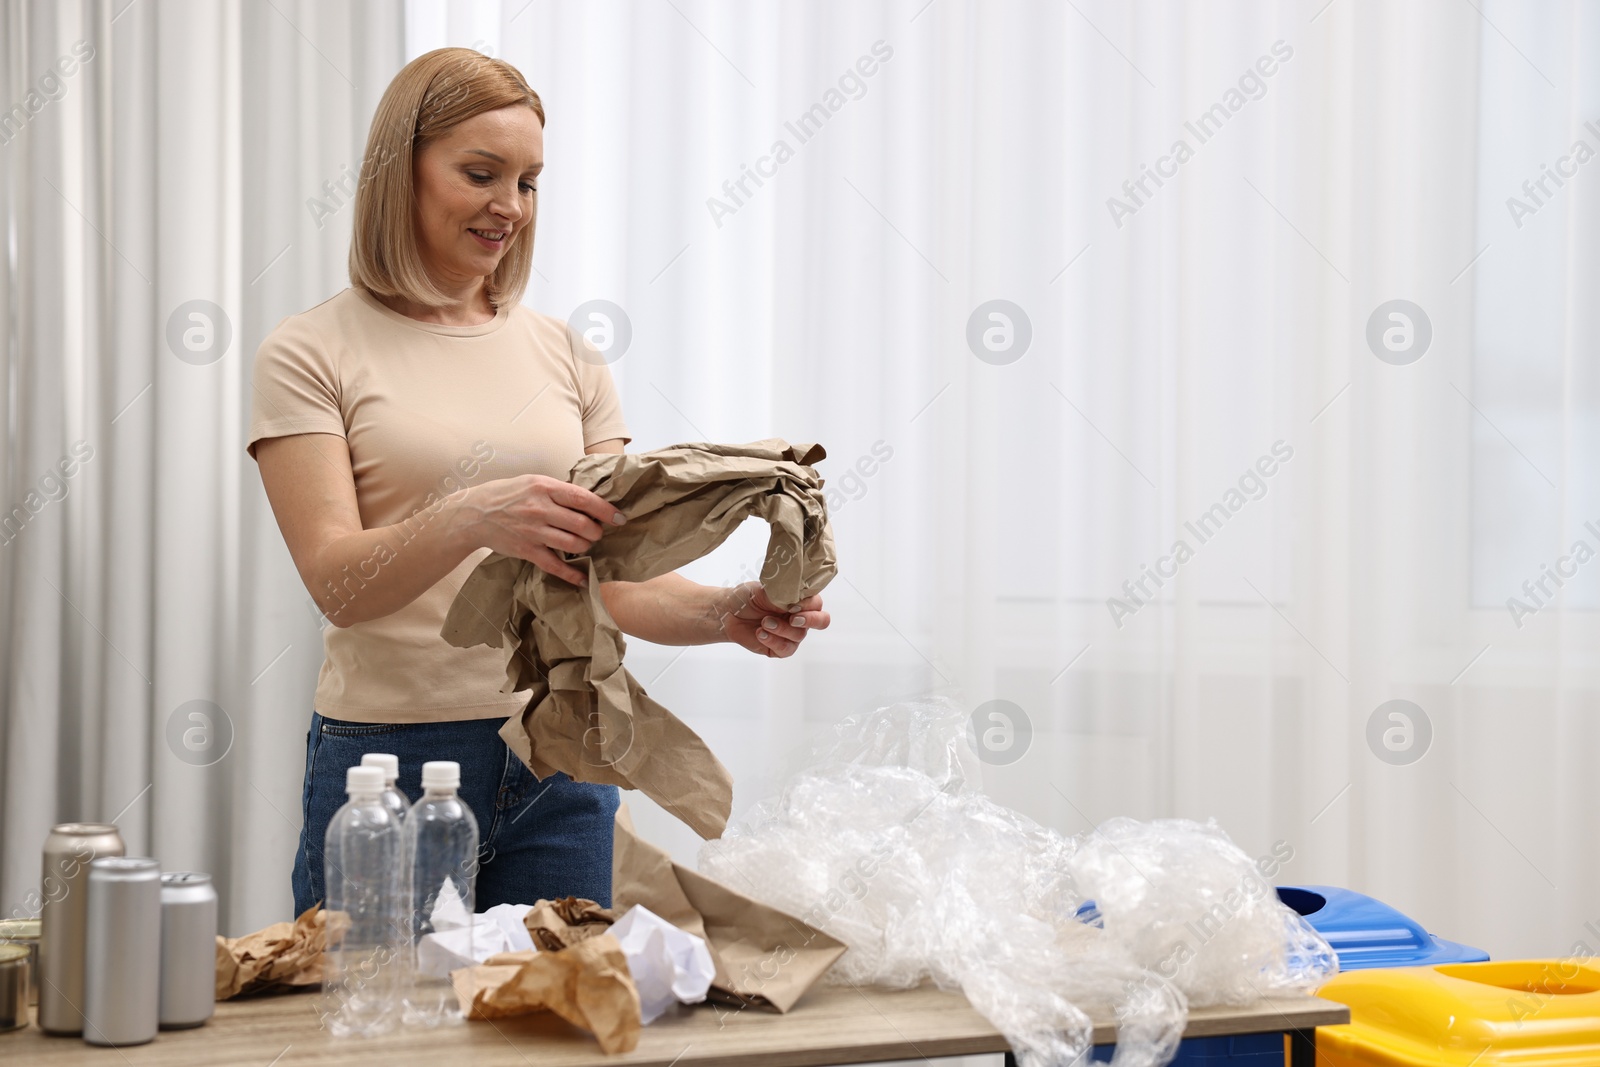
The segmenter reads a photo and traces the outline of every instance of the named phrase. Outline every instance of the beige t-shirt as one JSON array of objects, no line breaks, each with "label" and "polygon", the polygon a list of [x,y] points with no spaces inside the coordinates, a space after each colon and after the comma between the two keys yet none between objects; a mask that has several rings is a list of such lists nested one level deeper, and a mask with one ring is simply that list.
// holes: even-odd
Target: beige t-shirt
[{"label": "beige t-shirt", "polygon": [[[502,308],[488,324],[460,327],[420,322],[391,310],[363,290],[348,288],[316,307],[283,320],[262,343],[255,356],[249,454],[262,438],[314,432],[340,435],[347,441],[363,529],[405,523],[393,542],[335,582],[338,599],[352,603],[367,580],[404,557],[404,545],[431,516],[421,510],[459,488],[515,475],[540,474],[564,480],[588,446],[610,439],[630,440],[609,370],[592,346],[560,320],[522,307]],[[439,636],[449,605],[468,574],[491,550],[480,548],[416,600],[386,617],[323,630],[325,658],[315,691],[314,709],[333,718],[370,722],[450,721],[507,716],[523,706],[527,698],[497,691],[505,682],[506,651],[484,646],[460,650]]]}]

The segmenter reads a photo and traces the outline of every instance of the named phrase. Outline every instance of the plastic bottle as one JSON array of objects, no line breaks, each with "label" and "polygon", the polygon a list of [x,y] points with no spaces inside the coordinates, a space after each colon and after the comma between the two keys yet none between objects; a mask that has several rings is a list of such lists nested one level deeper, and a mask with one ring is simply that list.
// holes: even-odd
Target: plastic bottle
[{"label": "plastic bottle", "polygon": [[397,859],[400,899],[400,920],[391,934],[394,947],[394,966],[398,972],[396,978],[396,997],[403,998],[403,984],[410,977],[406,962],[410,943],[406,923],[410,912],[409,899],[410,880],[407,873],[410,868],[409,858],[404,852],[405,844],[403,824],[410,808],[410,800],[396,785],[399,771],[398,756],[386,753],[364,753],[360,765],[380,768],[384,774],[384,789],[380,797],[401,828],[401,852]]},{"label": "plastic bottle", "polygon": [[383,753],[367,753],[362,756],[361,766],[377,766],[384,771],[384,787],[382,799],[386,807],[395,815],[402,826],[411,803],[406,795],[396,787],[399,770],[397,755]]},{"label": "plastic bottle", "polygon": [[[347,769],[347,801],[329,823],[324,848],[325,907],[332,935],[324,960],[322,1019],[332,1033],[342,1036],[372,1036],[393,1029],[399,1012],[397,933],[405,930],[401,875],[402,845],[401,826],[382,800],[384,773],[379,767],[358,766]],[[333,933],[347,922],[341,937]]]},{"label": "plastic bottle", "polygon": [[454,761],[427,761],[422,768],[423,795],[410,810],[404,824],[405,853],[410,865],[410,949],[408,956],[410,975],[404,998],[404,1019],[410,1025],[432,1026],[461,1020],[460,1009],[446,968],[432,964],[429,952],[417,950],[422,938],[438,934],[448,939],[455,954],[470,957],[478,854],[478,826],[470,808],[459,796],[460,766]]}]

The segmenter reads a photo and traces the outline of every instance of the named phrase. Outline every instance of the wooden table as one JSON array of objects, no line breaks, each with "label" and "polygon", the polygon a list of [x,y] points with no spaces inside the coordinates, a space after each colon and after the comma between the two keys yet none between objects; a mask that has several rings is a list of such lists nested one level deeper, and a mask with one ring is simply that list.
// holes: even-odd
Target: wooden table
[{"label": "wooden table", "polygon": [[[1006,1040],[960,996],[928,987],[899,992],[818,985],[787,1016],[709,1004],[679,1009],[643,1029],[638,1047],[629,1055],[605,1056],[591,1036],[546,1013],[498,1021],[463,1023],[436,1030],[403,1029],[376,1039],[337,1039],[319,1029],[311,994],[290,994],[219,1003],[214,1018],[200,1029],[162,1032],[152,1043],[118,1049],[90,1046],[77,1038],[45,1036],[36,1026],[0,1035],[0,1062],[55,1067],[90,1064],[100,1067],[250,1065],[281,1067],[312,1065],[382,1064],[400,1067],[534,1067],[592,1067],[599,1064],[660,1067],[804,1067],[1007,1052]],[[1244,1008],[1192,1010],[1187,1037],[1273,1032],[1309,1034],[1314,1027],[1349,1022],[1347,1006],[1311,997],[1267,1000]],[[1108,1020],[1095,1026],[1096,1044],[1114,1041],[1114,1025]]]}]

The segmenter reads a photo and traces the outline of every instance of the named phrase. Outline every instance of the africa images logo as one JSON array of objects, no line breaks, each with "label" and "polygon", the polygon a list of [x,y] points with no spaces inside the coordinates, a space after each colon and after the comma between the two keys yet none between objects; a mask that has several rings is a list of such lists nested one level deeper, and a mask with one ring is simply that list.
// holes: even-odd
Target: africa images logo
[{"label": "africa images logo", "polygon": [[1270,46],[1270,55],[1263,55],[1240,75],[1235,86],[1230,86],[1217,102],[1183,125],[1196,142],[1192,145],[1187,137],[1178,137],[1167,152],[1150,164],[1140,164],[1140,174],[1124,181],[1122,189],[1125,198],[1109,197],[1106,204],[1112,222],[1121,230],[1125,221],[1149,203],[1166,181],[1177,177],[1180,167],[1194,157],[1198,146],[1203,145],[1217,135],[1228,121],[1252,102],[1260,100],[1268,93],[1268,79],[1293,57],[1295,50],[1284,41],[1279,39]]}]

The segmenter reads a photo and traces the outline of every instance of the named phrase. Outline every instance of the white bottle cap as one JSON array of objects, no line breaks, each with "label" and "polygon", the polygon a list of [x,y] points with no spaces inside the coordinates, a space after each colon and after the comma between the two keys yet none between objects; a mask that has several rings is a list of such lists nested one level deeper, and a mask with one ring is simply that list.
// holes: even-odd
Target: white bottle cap
[{"label": "white bottle cap", "polygon": [[384,773],[381,768],[370,766],[353,766],[347,769],[347,795],[364,794],[380,794],[384,787]]},{"label": "white bottle cap", "polygon": [[421,779],[423,789],[458,789],[460,784],[460,764],[455,761],[428,761],[423,764]]},{"label": "white bottle cap", "polygon": [[361,765],[382,768],[385,778],[385,786],[392,786],[398,778],[398,758],[395,754],[379,753],[365,753],[362,758]]}]

